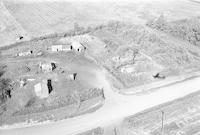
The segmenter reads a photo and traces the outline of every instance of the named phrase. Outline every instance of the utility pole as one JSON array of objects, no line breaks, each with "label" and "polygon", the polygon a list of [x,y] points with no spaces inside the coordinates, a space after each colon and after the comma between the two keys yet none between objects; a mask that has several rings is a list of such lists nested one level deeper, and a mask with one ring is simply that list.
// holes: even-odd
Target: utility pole
[{"label": "utility pole", "polygon": [[115,126],[114,131],[114,135],[117,135],[117,130]]},{"label": "utility pole", "polygon": [[162,115],[162,122],[161,131],[161,135],[163,135],[164,131],[164,111],[161,111]]}]

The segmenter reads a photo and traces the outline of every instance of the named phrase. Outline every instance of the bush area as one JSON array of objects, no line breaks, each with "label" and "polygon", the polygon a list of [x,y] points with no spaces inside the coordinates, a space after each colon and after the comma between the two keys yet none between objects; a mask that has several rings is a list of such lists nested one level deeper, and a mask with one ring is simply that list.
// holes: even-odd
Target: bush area
[{"label": "bush area", "polygon": [[[25,115],[28,114],[44,112],[44,111],[51,110],[66,106],[71,104],[75,104],[76,102],[76,100],[72,98],[74,97],[68,96],[53,96],[55,97],[50,97],[45,101],[39,99],[35,99],[31,100],[25,105],[27,106],[21,109],[22,110],[16,111],[14,114],[13,112],[13,116],[21,115]],[[31,104],[29,103],[32,102]]]},{"label": "bush area", "polygon": [[188,41],[193,44],[197,46],[200,46],[200,17],[197,17],[189,19],[180,20],[172,22],[167,22],[167,21],[162,14],[160,17],[154,20],[149,20],[146,25],[152,28],[163,31],[164,32],[171,34],[171,35],[176,36]]},{"label": "bush area", "polygon": [[84,91],[79,94],[80,96],[80,102],[82,102],[90,99],[93,98],[100,96],[103,96],[104,97],[103,89],[93,88],[91,89],[89,89]]},{"label": "bush area", "polygon": [[[194,46],[193,47],[184,45],[174,42],[173,42],[169,39],[164,39],[160,37],[159,36],[159,35],[151,31],[150,31],[143,26],[139,25],[119,23],[120,22],[113,22],[108,25],[107,25],[100,30],[98,30],[92,33],[91,34],[99,38],[100,40],[104,41],[105,38],[107,43],[114,41],[119,41],[120,45],[121,48],[121,46],[125,46],[127,45],[134,48],[140,52],[141,52],[147,55],[153,59],[157,64],[163,65],[166,69],[170,69],[172,67],[175,69],[179,68],[192,66],[197,64],[200,60],[199,53],[199,49]],[[118,44],[114,45],[113,43],[112,45],[106,44],[110,47],[107,48],[111,50],[109,54],[110,55],[101,55],[104,57],[103,61],[105,62],[105,57],[107,62],[110,57],[111,59],[113,54],[113,50],[115,50],[120,46]],[[158,28],[164,28],[165,24],[161,23]],[[162,21],[157,21],[160,22],[164,22]],[[162,20],[162,18],[158,20]]]},{"label": "bush area", "polygon": [[103,92],[103,89],[99,89],[95,88],[93,89],[84,90],[82,93],[78,93],[78,95],[74,95],[60,96],[56,94],[54,94],[50,95],[47,99],[44,100],[36,98],[32,98],[32,100],[29,100],[24,107],[12,114],[15,116],[19,115],[23,115],[42,112],[49,110],[51,110],[63,107],[74,104],[78,104],[85,101],[95,97],[102,96]]},{"label": "bush area", "polygon": [[[106,44],[106,47],[104,47],[107,53],[103,53],[99,56],[95,56],[96,60],[100,61],[101,64],[108,69],[109,72],[120,82],[124,85],[138,85],[142,83],[146,83],[154,81],[153,75],[155,75],[154,71],[158,72],[164,75],[165,77],[182,75],[196,71],[199,69],[198,64],[200,61],[200,55],[198,55],[200,51],[198,47],[194,46],[190,46],[189,44],[182,44],[182,42],[173,42],[169,37],[161,36],[159,35],[158,31],[153,31],[145,26],[113,21],[114,22],[110,22],[102,28],[90,33],[90,35],[94,36]],[[126,48],[127,46],[135,51],[136,55],[137,54],[142,54],[142,56],[151,61],[153,65],[157,65],[158,67],[162,67],[161,70],[153,70],[152,72],[148,69],[148,65],[144,67],[144,64],[139,64],[136,70],[141,71],[141,70],[145,73],[136,75],[132,74],[124,74],[119,72],[116,69],[115,63],[113,62],[113,58],[123,57],[120,54],[127,50],[119,48]],[[156,27],[160,29],[166,29],[166,22],[164,16],[162,16],[158,19]],[[124,65],[129,64],[133,64],[142,61],[142,58],[137,60],[137,55],[136,56],[136,59],[134,59],[135,55],[133,53],[132,59],[133,57],[132,63],[121,63]],[[130,57],[125,54],[124,57],[126,58]]]},{"label": "bush area", "polygon": [[12,83],[11,79],[5,78],[4,79],[3,75],[5,72],[6,66],[0,66],[0,105],[6,102],[9,97],[10,99],[11,95],[12,86],[11,83]]},{"label": "bush area", "polygon": [[[200,61],[199,59],[200,57],[197,55],[199,52],[198,48],[194,47],[186,46],[181,44],[175,43],[173,43],[169,40],[163,39],[156,34],[150,31],[143,26],[140,25],[128,24],[119,23],[118,27],[117,28],[117,32],[112,33],[118,38],[117,40],[121,39],[123,42],[122,46],[127,44],[130,46],[137,48],[139,52],[141,51],[152,58],[154,60],[159,64],[163,65],[166,67],[172,67],[176,68],[182,66],[186,67],[187,66],[194,64],[198,61]],[[111,31],[113,31],[112,27],[108,27],[101,30],[113,32]],[[159,25],[163,27],[165,26],[161,25]]]}]

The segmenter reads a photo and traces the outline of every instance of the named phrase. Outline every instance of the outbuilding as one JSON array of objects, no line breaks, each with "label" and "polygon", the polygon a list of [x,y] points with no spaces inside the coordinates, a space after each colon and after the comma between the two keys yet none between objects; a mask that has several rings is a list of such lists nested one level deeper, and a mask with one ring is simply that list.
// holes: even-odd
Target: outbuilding
[{"label": "outbuilding", "polygon": [[120,71],[123,73],[131,73],[135,72],[135,67],[132,65],[128,65],[121,67]]},{"label": "outbuilding", "polygon": [[75,41],[71,43],[73,49],[79,52],[81,52],[85,50],[87,48],[84,46],[79,42]]},{"label": "outbuilding", "polygon": [[67,74],[66,79],[72,81],[76,79],[77,75],[77,73],[70,73],[72,74]]},{"label": "outbuilding", "polygon": [[44,63],[40,62],[39,64],[39,68],[44,72],[49,72],[53,71],[56,67],[56,64],[52,62],[50,63]]},{"label": "outbuilding", "polygon": [[53,45],[52,47],[51,45],[51,49],[53,52],[57,52],[62,50],[62,45]]},{"label": "outbuilding", "polygon": [[66,51],[71,51],[72,49],[73,48],[69,45],[54,45],[52,46],[51,47],[51,51],[53,52]]},{"label": "outbuilding", "polygon": [[21,78],[19,82],[20,82],[20,88],[25,86],[27,82],[26,81],[28,80],[24,79]]},{"label": "outbuilding", "polygon": [[43,81],[34,85],[34,89],[36,96],[40,97],[41,98],[45,98],[49,96],[49,92],[47,84],[47,82],[48,81],[44,80]]},{"label": "outbuilding", "polygon": [[19,53],[15,56],[27,56],[33,54],[33,51],[29,50],[30,51],[22,52]]}]

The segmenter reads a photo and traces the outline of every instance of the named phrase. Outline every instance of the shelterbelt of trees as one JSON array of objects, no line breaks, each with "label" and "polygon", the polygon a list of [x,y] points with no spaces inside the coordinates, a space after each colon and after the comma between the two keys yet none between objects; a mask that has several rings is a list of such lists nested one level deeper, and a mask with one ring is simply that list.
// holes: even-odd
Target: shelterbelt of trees
[{"label": "shelterbelt of trees", "polygon": [[176,36],[183,39],[188,41],[193,44],[197,46],[200,46],[200,17],[194,17],[189,19],[185,19],[171,22],[168,22],[164,15],[160,15],[158,18],[147,21],[147,23],[146,25],[152,28],[168,33],[174,36]]}]

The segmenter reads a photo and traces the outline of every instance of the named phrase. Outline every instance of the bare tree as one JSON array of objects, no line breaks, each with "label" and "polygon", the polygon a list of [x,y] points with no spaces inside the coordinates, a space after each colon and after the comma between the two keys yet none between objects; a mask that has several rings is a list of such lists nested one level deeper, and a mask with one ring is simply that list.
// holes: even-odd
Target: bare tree
[{"label": "bare tree", "polygon": [[164,131],[164,111],[161,111],[162,115],[162,120],[161,131],[161,135],[163,135]]},{"label": "bare tree", "polygon": [[79,30],[79,25],[76,21],[74,24],[74,34],[76,34]]}]

